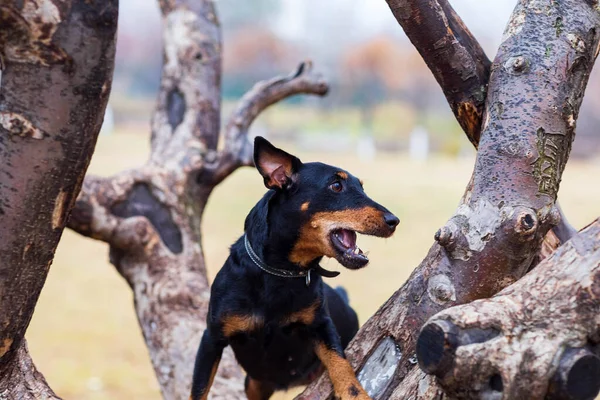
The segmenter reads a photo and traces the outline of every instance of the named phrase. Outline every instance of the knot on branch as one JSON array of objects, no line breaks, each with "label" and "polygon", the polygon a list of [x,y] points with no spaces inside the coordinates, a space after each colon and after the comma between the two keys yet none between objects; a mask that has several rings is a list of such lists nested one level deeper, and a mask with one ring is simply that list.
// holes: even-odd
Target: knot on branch
[{"label": "knot on branch", "polygon": [[441,246],[447,249],[450,249],[454,243],[454,239],[456,234],[456,226],[452,223],[441,228],[435,233],[434,238]]},{"label": "knot on branch", "polygon": [[521,55],[513,56],[508,58],[504,65],[505,70],[510,74],[514,75],[518,75],[529,71],[530,65],[530,61],[525,57]]},{"label": "knot on branch", "polygon": [[516,222],[514,226],[514,230],[517,234],[521,240],[530,240],[534,237],[538,227],[538,219],[536,214],[530,210],[524,211],[518,212],[516,218]]},{"label": "knot on branch", "polygon": [[439,274],[431,277],[428,282],[428,287],[427,291],[428,295],[433,302],[440,305],[444,305],[451,301],[456,301],[456,291],[454,286],[452,282],[448,276],[443,274]]}]

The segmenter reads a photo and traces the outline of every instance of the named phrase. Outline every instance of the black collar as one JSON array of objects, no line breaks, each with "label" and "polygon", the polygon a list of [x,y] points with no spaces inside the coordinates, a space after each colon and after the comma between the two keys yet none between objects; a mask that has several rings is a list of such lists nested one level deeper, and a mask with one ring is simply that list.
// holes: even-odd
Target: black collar
[{"label": "black collar", "polygon": [[341,273],[333,271],[329,271],[318,265],[310,269],[295,271],[291,271],[282,269],[274,268],[264,263],[251,247],[247,234],[244,234],[244,240],[245,248],[251,260],[262,270],[272,275],[285,278],[305,278],[307,287],[310,285],[311,280],[310,276],[312,270],[324,277],[332,278],[337,276]]}]

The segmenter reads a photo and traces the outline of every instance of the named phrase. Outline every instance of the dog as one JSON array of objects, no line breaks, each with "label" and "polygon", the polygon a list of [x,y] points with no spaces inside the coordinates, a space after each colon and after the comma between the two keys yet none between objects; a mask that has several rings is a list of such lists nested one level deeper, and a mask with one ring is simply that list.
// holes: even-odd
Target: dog
[{"label": "dog", "polygon": [[333,277],[339,274],[322,268],[319,263],[324,256],[334,258],[347,269],[363,268],[369,261],[366,254],[356,245],[356,233],[385,237],[391,237],[400,221],[397,217],[365,194],[361,181],[343,169],[317,162],[303,163],[296,157],[274,146],[263,137],[256,137],[254,144],[254,163],[269,190],[250,212],[245,221],[245,234],[231,246],[229,256],[213,282],[207,320],[207,327],[201,340],[194,367],[191,400],[207,399],[224,348],[230,344],[239,363],[246,372],[245,391],[249,400],[267,400],[277,390],[310,383],[325,369],[329,372],[336,398],[365,400],[370,398],[358,381],[350,364],[345,358],[344,350],[359,328],[357,315],[350,306],[344,288],[333,289],[323,282],[323,277]]}]

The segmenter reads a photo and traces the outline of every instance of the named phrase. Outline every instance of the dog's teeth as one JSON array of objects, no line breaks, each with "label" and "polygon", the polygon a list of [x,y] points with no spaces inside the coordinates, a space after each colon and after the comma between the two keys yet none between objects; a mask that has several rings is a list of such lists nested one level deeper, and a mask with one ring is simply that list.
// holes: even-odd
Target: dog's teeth
[{"label": "dog's teeth", "polygon": [[360,254],[360,248],[356,247],[354,249],[354,254],[358,254],[356,255]]}]

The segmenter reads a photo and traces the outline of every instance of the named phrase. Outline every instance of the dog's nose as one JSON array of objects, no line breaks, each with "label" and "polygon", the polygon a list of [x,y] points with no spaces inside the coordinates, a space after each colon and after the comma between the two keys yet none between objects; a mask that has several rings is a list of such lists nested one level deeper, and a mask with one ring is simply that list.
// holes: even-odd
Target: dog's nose
[{"label": "dog's nose", "polygon": [[386,213],[384,216],[384,219],[386,223],[389,227],[393,229],[399,224],[400,220],[394,214],[390,213]]}]

